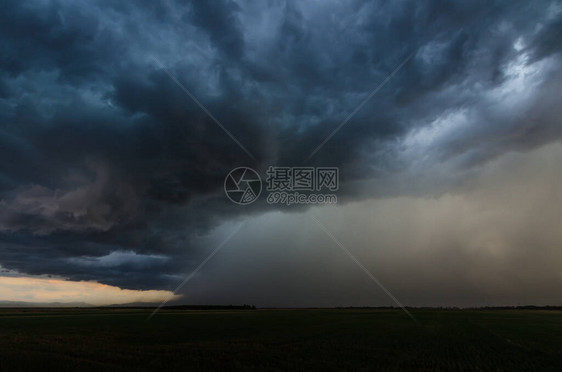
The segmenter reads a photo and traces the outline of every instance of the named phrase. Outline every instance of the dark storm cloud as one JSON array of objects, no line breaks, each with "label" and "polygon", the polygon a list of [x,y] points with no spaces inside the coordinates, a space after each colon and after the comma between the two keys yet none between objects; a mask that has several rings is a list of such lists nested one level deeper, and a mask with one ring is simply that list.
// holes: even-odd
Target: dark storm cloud
[{"label": "dark storm cloud", "polygon": [[199,27],[207,33],[212,44],[229,58],[230,63],[243,58],[244,48],[243,36],[240,30],[235,13],[240,10],[237,4],[232,1],[211,0],[204,2],[193,2],[191,5],[191,10],[185,20]]},{"label": "dark storm cloud", "polygon": [[[321,2],[260,2],[208,1],[188,3],[143,1],[131,5],[102,1],[87,3],[64,2],[7,2],[0,17],[0,158],[0,265],[29,274],[54,274],[81,280],[93,279],[130,288],[165,288],[198,252],[202,235],[229,218],[265,210],[262,203],[243,210],[227,202],[222,192],[223,177],[232,168],[246,164],[261,170],[272,164],[299,165],[378,84],[411,53],[414,57],[372,100],[315,155],[310,164],[340,166],[343,180],[349,183],[408,168],[410,152],[402,152],[404,140],[422,141],[413,134],[452,114],[468,111],[462,133],[432,133],[432,148],[421,147],[415,151],[427,151],[431,162],[444,162],[462,155],[461,169],[472,166],[511,149],[537,146],[560,136],[560,128],[546,125],[559,116],[555,80],[548,79],[559,71],[560,6],[553,2]],[[482,92],[508,95],[519,68],[534,68],[550,99],[544,100],[541,91],[527,100],[542,105],[510,115],[512,103],[490,110],[495,101]],[[156,65],[152,55],[162,62],[225,126],[259,160],[255,163]],[[115,252],[127,252],[116,265],[101,264],[115,258]],[[355,189],[342,187],[343,196],[356,197]],[[127,258],[144,265],[126,264]],[[483,125],[493,121],[499,126]]]}]

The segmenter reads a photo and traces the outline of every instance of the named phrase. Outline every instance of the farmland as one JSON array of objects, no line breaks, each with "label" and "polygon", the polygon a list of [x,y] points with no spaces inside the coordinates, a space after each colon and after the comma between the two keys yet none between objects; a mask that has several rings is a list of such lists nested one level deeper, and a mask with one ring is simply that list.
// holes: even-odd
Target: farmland
[{"label": "farmland", "polygon": [[150,309],[4,309],[0,310],[0,371],[41,370],[53,371],[78,370],[82,371],[183,370],[484,370],[562,370],[562,311],[537,310],[413,310],[417,323],[399,310],[347,309],[260,310],[163,310],[147,322]]}]

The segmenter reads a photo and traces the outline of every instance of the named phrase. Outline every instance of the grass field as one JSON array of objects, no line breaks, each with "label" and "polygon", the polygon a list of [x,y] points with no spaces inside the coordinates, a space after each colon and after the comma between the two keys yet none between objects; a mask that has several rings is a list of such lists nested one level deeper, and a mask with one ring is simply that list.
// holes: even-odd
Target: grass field
[{"label": "grass field", "polygon": [[144,370],[164,369],[171,370],[403,370],[562,370],[562,312],[530,310],[418,310],[413,312],[418,324],[398,310],[306,310],[208,311],[164,310],[148,321],[144,321],[150,311],[135,309],[52,309],[48,310],[26,309],[2,309],[0,313],[0,371],[36,370],[47,371],[79,370],[83,371]]}]

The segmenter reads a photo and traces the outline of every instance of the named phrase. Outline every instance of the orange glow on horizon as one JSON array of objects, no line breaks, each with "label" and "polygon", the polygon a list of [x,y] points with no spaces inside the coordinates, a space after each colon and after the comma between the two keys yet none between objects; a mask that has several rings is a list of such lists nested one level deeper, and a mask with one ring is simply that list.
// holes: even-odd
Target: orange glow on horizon
[{"label": "orange glow on horizon", "polygon": [[169,291],[161,290],[133,290],[125,289],[96,282],[80,281],[70,281],[61,279],[45,278],[23,277],[0,277],[0,300],[5,301],[30,302],[39,302],[43,303],[58,302],[62,303],[81,302],[93,305],[99,305],[122,304],[134,302],[146,302],[157,303],[169,298],[174,299],[181,297]]}]

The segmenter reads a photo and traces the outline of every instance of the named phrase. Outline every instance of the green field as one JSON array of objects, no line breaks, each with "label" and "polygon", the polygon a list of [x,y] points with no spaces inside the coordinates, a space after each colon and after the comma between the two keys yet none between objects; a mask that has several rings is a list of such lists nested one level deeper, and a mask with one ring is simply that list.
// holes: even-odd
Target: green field
[{"label": "green field", "polygon": [[0,313],[0,371],[37,370],[62,371],[66,370],[97,371],[130,370],[256,370],[550,370],[562,371],[562,311],[518,310],[413,310],[417,324],[399,310],[269,310],[211,311],[163,310],[147,322],[148,310],[130,309],[71,309],[45,310],[2,309]]}]

